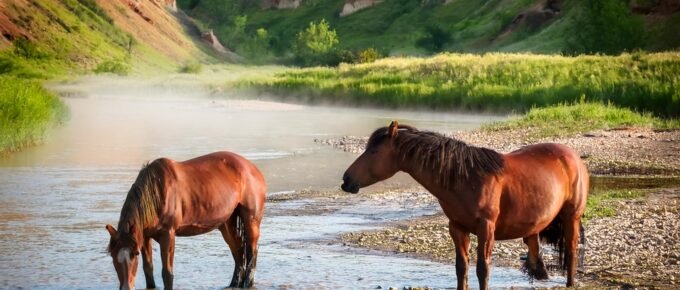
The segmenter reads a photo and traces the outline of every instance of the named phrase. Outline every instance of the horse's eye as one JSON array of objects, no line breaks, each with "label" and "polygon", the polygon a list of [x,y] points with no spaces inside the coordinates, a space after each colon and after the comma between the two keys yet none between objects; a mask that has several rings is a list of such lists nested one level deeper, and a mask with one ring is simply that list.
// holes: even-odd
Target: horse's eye
[{"label": "horse's eye", "polygon": [[141,253],[137,250],[135,250],[136,251],[133,251],[132,255],[134,256],[132,257],[137,256]]},{"label": "horse's eye", "polygon": [[375,154],[379,151],[375,149],[371,150],[368,152],[371,154]]}]

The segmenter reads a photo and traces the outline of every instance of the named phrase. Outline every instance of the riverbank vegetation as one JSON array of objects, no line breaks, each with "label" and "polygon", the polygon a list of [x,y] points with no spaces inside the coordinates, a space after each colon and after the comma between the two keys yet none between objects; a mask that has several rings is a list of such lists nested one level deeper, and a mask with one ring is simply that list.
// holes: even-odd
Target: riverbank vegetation
[{"label": "riverbank vegetation", "polygon": [[524,115],[513,117],[505,121],[493,123],[483,126],[482,130],[491,132],[498,131],[509,131],[522,129],[530,131],[529,136],[523,136],[529,140],[551,137],[561,137],[574,135],[600,129],[612,129],[626,127],[632,127],[662,129],[680,129],[680,119],[663,119],[655,117],[648,113],[640,114],[626,108],[619,108],[609,104],[580,102],[573,104],[560,104],[544,108],[532,108]]},{"label": "riverbank vegetation", "polygon": [[242,81],[241,86],[281,94],[314,102],[337,102],[349,104],[395,107],[422,107],[440,110],[466,110],[508,112],[522,112],[531,108],[581,101],[602,102],[662,116],[680,116],[680,52],[654,53],[639,52],[617,56],[584,55],[573,57],[554,55],[514,54],[502,53],[474,54],[441,54],[428,58],[405,57],[381,59],[371,63],[348,65],[343,64],[336,68],[320,67],[290,70],[268,78]]},{"label": "riverbank vegetation", "polygon": [[39,81],[23,79],[10,76],[0,76],[0,154],[17,150],[25,146],[40,143],[47,129],[56,123],[64,120],[67,115],[67,109],[57,96],[43,88]]}]

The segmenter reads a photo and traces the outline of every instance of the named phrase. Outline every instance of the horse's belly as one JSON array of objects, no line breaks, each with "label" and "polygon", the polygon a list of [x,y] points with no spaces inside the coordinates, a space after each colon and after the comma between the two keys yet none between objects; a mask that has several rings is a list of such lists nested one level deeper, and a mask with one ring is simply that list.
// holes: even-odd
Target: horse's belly
[{"label": "horse's belly", "polygon": [[175,232],[177,236],[192,236],[204,234],[209,232],[217,228],[219,225],[210,226],[206,225],[185,225],[187,226],[182,226],[178,228]]},{"label": "horse's belly", "polygon": [[498,219],[496,223],[496,229],[494,235],[496,240],[503,240],[520,238],[536,234],[545,228],[554,218],[551,213],[558,213],[559,208],[555,209],[551,209],[546,211],[537,211],[532,214],[526,214],[522,216],[509,215],[505,215]]}]

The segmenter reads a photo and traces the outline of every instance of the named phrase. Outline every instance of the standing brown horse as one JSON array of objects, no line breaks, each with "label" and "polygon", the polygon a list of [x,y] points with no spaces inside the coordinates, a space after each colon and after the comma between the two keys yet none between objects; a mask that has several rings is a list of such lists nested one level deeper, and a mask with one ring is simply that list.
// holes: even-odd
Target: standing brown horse
[{"label": "standing brown horse", "polygon": [[576,253],[579,236],[580,218],[584,211],[588,194],[589,178],[587,169],[576,153],[563,145],[553,144],[535,144],[507,154],[501,154],[489,149],[470,146],[458,140],[446,137],[436,133],[420,131],[410,126],[399,126],[395,120],[390,126],[377,129],[370,137],[365,151],[345,172],[342,187],[344,191],[355,193],[361,188],[389,178],[400,170],[409,174],[437,198],[445,214],[449,219],[449,229],[456,248],[456,269],[458,289],[467,289],[467,275],[470,233],[478,236],[477,274],[481,289],[488,289],[489,266],[494,240],[523,238],[529,249],[529,255],[525,267],[530,277],[547,280],[548,276],[539,253],[539,234],[553,243],[560,252],[561,268],[567,270],[567,286],[574,285],[576,269]]},{"label": "standing brown horse", "polygon": [[231,251],[235,262],[235,267],[230,287],[248,287],[253,285],[258,249],[259,227],[263,216],[266,188],[263,176],[254,165],[239,155],[228,152],[217,152],[182,162],[177,162],[164,158],[157,159],[142,168],[127,196],[122,209],[117,231],[112,225],[105,225],[111,236],[108,248],[120,282],[120,289],[134,289],[139,254],[141,251],[147,288],[156,288],[153,275],[151,238],[160,243],[162,262],[162,276],[165,289],[173,289],[173,265],[176,236],[191,236],[207,233],[218,228]]}]

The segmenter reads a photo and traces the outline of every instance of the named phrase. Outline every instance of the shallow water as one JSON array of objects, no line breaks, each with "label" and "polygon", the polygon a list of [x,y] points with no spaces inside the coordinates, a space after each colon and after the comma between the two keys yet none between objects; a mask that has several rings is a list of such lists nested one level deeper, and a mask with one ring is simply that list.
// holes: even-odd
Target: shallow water
[{"label": "shallow water", "polygon": [[[33,147],[0,161],[0,288],[62,289],[67,288],[99,289],[117,287],[118,283],[109,257],[105,251],[109,234],[103,229],[106,223],[115,224],[126,193],[143,163],[161,156],[182,160],[217,150],[235,151],[254,161],[266,176],[271,194],[309,188],[316,189],[338,188],[342,171],[357,156],[314,143],[312,139],[346,135],[368,135],[377,127],[386,125],[391,119],[434,130],[449,130],[470,128],[497,118],[490,116],[303,106],[260,101],[217,98],[198,88],[167,85],[146,86],[122,80],[112,81],[93,79],[82,85],[57,88],[74,92],[65,100],[71,110],[71,120],[64,126],[53,131],[44,145]],[[305,199],[270,204],[263,224],[256,286],[261,289],[280,288],[363,288],[416,286],[455,287],[455,268],[450,265],[357,250],[342,245],[337,239],[339,233],[374,228],[385,222],[431,213],[439,209],[435,206],[407,206],[364,203],[347,207],[338,203],[337,209],[317,216],[286,215],[287,210],[311,205]],[[177,239],[175,285],[181,289],[218,289],[228,284],[234,263],[218,231],[206,235]],[[490,283],[497,287],[530,285],[517,269],[493,269]],[[158,246],[154,245],[156,281],[161,286]],[[392,185],[412,182],[402,175],[390,181]],[[553,286],[564,283],[560,277],[541,285]],[[138,289],[144,286],[140,265],[137,283]],[[470,284],[476,285],[473,269]]]}]

